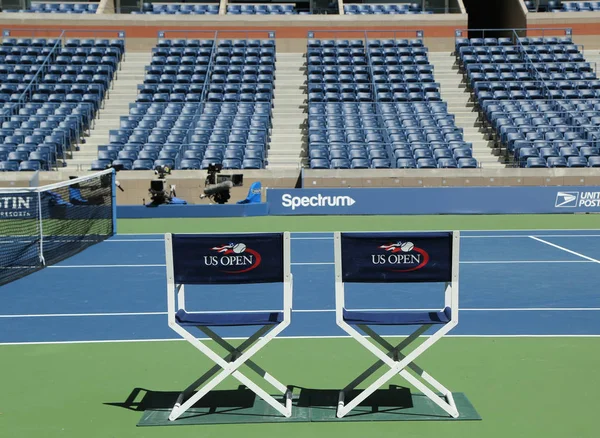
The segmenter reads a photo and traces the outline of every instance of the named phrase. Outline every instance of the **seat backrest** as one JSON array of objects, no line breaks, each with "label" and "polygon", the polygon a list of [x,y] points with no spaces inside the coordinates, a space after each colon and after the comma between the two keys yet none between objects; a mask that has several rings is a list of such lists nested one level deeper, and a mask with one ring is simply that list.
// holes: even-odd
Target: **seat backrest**
[{"label": "seat backrest", "polygon": [[450,317],[457,317],[458,307],[459,261],[460,232],[383,232],[371,233],[335,233],[334,238],[335,269],[336,275],[336,307],[337,317],[342,317],[341,312],[345,309],[344,298],[344,284],[349,283],[441,283],[446,284],[445,305]]},{"label": "seat backrest", "polygon": [[169,234],[165,236],[166,246],[167,274],[169,285],[184,284],[211,285],[222,284],[291,282],[289,244],[289,233],[227,234]]}]

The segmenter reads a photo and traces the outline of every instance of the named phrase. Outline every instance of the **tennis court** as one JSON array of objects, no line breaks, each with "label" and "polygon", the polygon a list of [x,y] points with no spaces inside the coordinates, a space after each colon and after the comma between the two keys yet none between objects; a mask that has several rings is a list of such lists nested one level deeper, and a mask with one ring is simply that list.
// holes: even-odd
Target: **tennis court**
[{"label": "tennis court", "polygon": [[[243,432],[245,436],[285,435],[291,437],[338,435],[357,436],[430,436],[434,433],[463,437],[528,436],[596,436],[593,418],[596,394],[600,385],[593,377],[600,364],[600,298],[597,287],[600,277],[600,230],[594,215],[565,216],[375,217],[247,218],[208,220],[119,220],[120,234],[58,264],[2,287],[0,298],[0,339],[4,371],[1,375],[0,426],[9,436],[29,436],[39,432],[46,436],[150,437],[157,436],[229,436]],[[194,232],[292,230],[292,270],[294,277],[294,311],[291,326],[258,357],[285,383],[312,388],[339,388],[373,359],[350,340],[343,338],[334,318],[333,230],[463,229],[461,241],[461,313],[459,327],[424,356],[425,365],[453,390],[465,392],[484,419],[473,423],[422,422],[339,424],[306,424],[188,427],[142,429],[134,427],[144,406],[139,403],[145,392],[177,392],[196,376],[198,367],[207,365],[191,347],[181,342],[164,342],[178,338],[167,326],[163,232]],[[349,291],[348,306],[354,309],[435,307],[444,292],[429,285],[415,285],[399,293],[398,287],[354,285]],[[246,311],[273,307],[269,287],[253,285],[240,289],[228,289],[227,299],[190,288],[187,295],[198,310],[236,309]],[[232,338],[249,334],[242,328],[224,333]]]}]

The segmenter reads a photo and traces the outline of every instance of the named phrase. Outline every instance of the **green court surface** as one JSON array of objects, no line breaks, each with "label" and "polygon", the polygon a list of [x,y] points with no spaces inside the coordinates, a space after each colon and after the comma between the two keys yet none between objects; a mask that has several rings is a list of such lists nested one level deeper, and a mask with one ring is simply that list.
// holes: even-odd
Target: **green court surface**
[{"label": "green court surface", "polygon": [[[251,424],[137,428],[142,413],[136,404],[149,391],[177,392],[198,377],[198,370],[207,368],[210,364],[184,341],[131,343],[7,346],[1,347],[3,371],[0,375],[0,429],[2,437],[84,437],[88,438],[179,437],[268,437],[311,438],[335,436],[351,438],[404,436],[414,438],[440,436],[461,438],[530,437],[563,438],[567,437],[590,438],[597,437],[596,410],[600,382],[594,378],[600,366],[600,338],[526,339],[448,338],[425,354],[421,363],[446,385],[467,395],[484,420],[471,422],[398,422]],[[325,389],[342,387],[373,360],[355,341],[348,339],[280,339],[267,346],[256,363],[267,366],[281,381],[300,387]],[[218,389],[236,388],[236,381],[230,380]],[[127,401],[133,392],[136,399]],[[400,379],[391,383],[402,384]]]},{"label": "green court surface", "polygon": [[[600,364],[600,337],[454,337],[444,339],[424,354],[420,364],[453,391],[464,393],[484,420],[459,422],[441,421],[363,422],[211,425],[170,427],[136,427],[145,407],[161,408],[158,395],[171,395],[183,389],[211,364],[190,345],[181,341],[6,345],[0,346],[0,437],[89,438],[267,437],[306,438],[334,437],[357,438],[401,437],[422,438],[436,436],[468,438],[522,437],[567,438],[596,438],[598,434],[596,419],[600,381],[596,377]],[[119,233],[290,231],[399,230],[458,229],[465,230],[528,229],[599,229],[600,219],[597,215],[555,215],[539,216],[442,216],[286,217],[118,220]],[[340,389],[372,362],[374,358],[352,339],[276,339],[255,356],[256,361],[284,383],[307,389]],[[235,389],[238,381],[229,379],[217,389]],[[391,384],[404,385],[404,381],[398,377]]]},{"label": "green court surface", "polygon": [[246,232],[289,231],[293,232],[344,231],[411,230],[454,230],[539,229],[593,229],[600,228],[600,215],[589,214],[575,215],[476,215],[472,216],[460,215],[434,216],[275,216],[238,218],[176,219],[122,219],[118,221],[118,232],[134,234],[139,233],[189,232]]}]

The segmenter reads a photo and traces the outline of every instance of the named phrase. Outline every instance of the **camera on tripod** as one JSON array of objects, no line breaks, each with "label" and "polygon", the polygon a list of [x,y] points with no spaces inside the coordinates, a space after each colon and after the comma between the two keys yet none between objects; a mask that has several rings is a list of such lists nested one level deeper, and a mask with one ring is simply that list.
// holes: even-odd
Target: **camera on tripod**
[{"label": "camera on tripod", "polygon": [[157,166],[154,171],[157,176],[157,179],[152,180],[150,185],[149,192],[151,200],[150,206],[156,206],[164,204],[169,204],[176,195],[174,185],[170,186],[169,190],[166,189],[166,180],[165,182],[166,175],[171,175],[171,169],[167,166]]},{"label": "camera on tripod", "polygon": [[224,204],[228,202],[231,196],[229,190],[235,186],[243,186],[243,174],[225,175],[219,175],[222,169],[222,164],[210,164],[207,170],[207,176],[205,180],[205,187],[203,193],[199,198],[203,199],[207,197],[217,204]]}]

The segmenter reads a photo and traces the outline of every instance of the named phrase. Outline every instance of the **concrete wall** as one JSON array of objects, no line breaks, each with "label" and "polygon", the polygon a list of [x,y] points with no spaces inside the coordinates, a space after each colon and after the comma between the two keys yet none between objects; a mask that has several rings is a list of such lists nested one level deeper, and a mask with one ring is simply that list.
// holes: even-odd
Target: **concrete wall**
[{"label": "concrete wall", "polygon": [[[586,49],[600,49],[600,12],[571,12],[567,13],[527,13],[527,26],[529,36],[564,36],[563,28],[571,28],[573,32],[573,39],[576,44],[583,44]],[[557,29],[553,32],[549,29]],[[533,29],[545,29],[544,31]]]},{"label": "concrete wall", "polygon": [[[112,34],[104,34],[105,38],[116,38],[116,31],[126,31],[126,48],[130,51],[147,51],[156,45],[158,30],[174,30],[189,31],[189,34],[172,32],[167,38],[210,38],[211,31],[218,30],[223,33],[223,38],[261,38],[260,34],[253,34],[252,30],[274,30],[276,34],[278,52],[305,52],[308,31],[320,31],[321,36],[329,33],[329,38],[357,38],[358,32],[338,33],[335,37],[331,31],[365,29],[382,31],[381,38],[392,38],[393,34],[385,31],[412,30],[423,30],[426,41],[431,50],[452,50],[454,46],[454,31],[458,28],[467,28],[467,18],[466,14],[438,14],[417,16],[419,21],[415,22],[415,16],[345,16],[294,16],[294,21],[285,16],[269,16],[267,20],[261,16],[202,16],[136,15],[118,14],[107,16],[100,14],[78,16],[75,24],[59,14],[15,14],[0,14],[0,28],[5,29],[12,29],[11,37],[31,37],[34,30],[37,37],[57,37],[62,29],[67,30],[67,38],[86,37],[103,37],[102,33],[84,32],[83,29],[98,29],[111,30]],[[225,36],[224,31],[246,29],[248,34],[237,32]]]},{"label": "concrete wall", "polygon": [[594,169],[474,169],[466,170],[456,169],[424,170],[387,170],[381,169],[376,172],[369,170],[343,170],[323,172],[308,169],[304,173],[304,188],[331,187],[438,187],[453,186],[457,187],[478,186],[546,186],[579,185],[591,185],[595,186],[600,184],[600,174]]},{"label": "concrete wall", "polygon": [[[304,173],[304,188],[335,187],[442,187],[454,186],[458,187],[475,186],[558,186],[579,185],[600,186],[600,173],[595,169],[475,169],[405,170],[401,169],[379,170],[336,170],[327,171],[306,169]],[[224,170],[221,174],[244,173],[244,186],[231,189],[231,204],[246,197],[250,184],[259,180],[264,188],[295,188],[301,173],[263,170],[237,172]],[[119,205],[141,205],[144,200],[149,201],[148,191],[151,181],[157,177],[153,172],[138,171],[118,172],[117,178],[125,192],[117,191],[117,200]],[[206,176],[206,171],[175,171],[166,178],[167,186],[175,184],[177,196],[193,204],[205,204],[210,202],[199,198],[202,193]],[[34,173],[0,173],[0,187],[29,187]],[[90,172],[39,172],[39,185],[45,185],[68,180],[70,176],[77,176],[92,173]]]},{"label": "concrete wall", "polygon": [[527,9],[522,1],[523,0],[503,0],[500,4],[502,5],[501,12],[501,18],[502,28],[515,29],[523,29],[527,28]]}]

